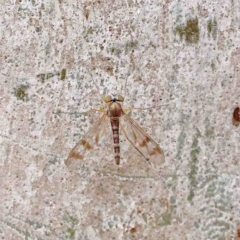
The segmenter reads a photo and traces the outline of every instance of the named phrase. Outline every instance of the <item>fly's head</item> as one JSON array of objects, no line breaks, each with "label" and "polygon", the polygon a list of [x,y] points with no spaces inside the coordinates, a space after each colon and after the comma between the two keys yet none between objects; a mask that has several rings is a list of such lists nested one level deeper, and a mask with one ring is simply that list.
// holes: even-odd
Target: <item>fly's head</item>
[{"label": "fly's head", "polygon": [[114,103],[118,103],[122,104],[124,101],[124,97],[120,95],[114,94],[110,95],[107,95],[109,96],[105,97],[104,101],[108,104]]},{"label": "fly's head", "polygon": [[105,99],[105,101],[107,105],[107,113],[110,118],[118,118],[122,116],[123,112],[122,108],[122,104],[124,100],[124,98],[120,95],[113,94],[108,96]]}]

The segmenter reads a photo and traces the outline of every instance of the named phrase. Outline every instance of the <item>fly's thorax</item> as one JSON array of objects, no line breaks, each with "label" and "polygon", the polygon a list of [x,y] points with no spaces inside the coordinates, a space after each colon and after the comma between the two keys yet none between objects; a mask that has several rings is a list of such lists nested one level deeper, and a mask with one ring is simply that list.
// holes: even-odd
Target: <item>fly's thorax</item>
[{"label": "fly's thorax", "polygon": [[107,112],[109,117],[121,117],[123,113],[122,107],[120,103],[116,102],[112,102],[108,104],[108,110]]}]

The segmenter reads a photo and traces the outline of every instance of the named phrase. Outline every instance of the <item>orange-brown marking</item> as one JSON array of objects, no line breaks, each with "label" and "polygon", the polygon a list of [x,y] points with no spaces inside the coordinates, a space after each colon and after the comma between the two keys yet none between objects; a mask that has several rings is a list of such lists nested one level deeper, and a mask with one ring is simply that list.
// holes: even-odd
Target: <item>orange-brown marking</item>
[{"label": "orange-brown marking", "polygon": [[83,155],[80,155],[79,153],[72,151],[74,152],[71,152],[68,158],[73,158],[81,160],[83,159]]},{"label": "orange-brown marking", "polygon": [[82,140],[82,143],[81,143],[84,147],[86,150],[90,150],[94,148],[87,142],[88,141]]},{"label": "orange-brown marking", "polygon": [[95,142],[98,143],[99,141],[99,136],[98,134],[95,138]]},{"label": "orange-brown marking", "polygon": [[151,156],[157,154],[161,154],[161,150],[159,148],[155,148],[148,154]]},{"label": "orange-brown marking", "polygon": [[147,144],[150,140],[150,138],[146,136],[144,140],[143,139],[142,143],[138,144],[141,146],[139,147],[143,147],[147,145]]},{"label": "orange-brown marking", "polygon": [[132,234],[136,233],[137,230],[136,227],[134,227],[130,229],[130,231]]}]

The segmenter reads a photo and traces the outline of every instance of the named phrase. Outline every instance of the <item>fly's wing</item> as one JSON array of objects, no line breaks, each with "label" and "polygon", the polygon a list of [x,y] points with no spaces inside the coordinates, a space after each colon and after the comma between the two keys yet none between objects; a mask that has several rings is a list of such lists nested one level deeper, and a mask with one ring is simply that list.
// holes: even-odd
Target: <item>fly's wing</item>
[{"label": "fly's wing", "polygon": [[123,114],[121,118],[120,127],[125,136],[128,140],[139,153],[147,160],[155,160],[160,164],[164,162],[164,155],[163,151],[153,139],[127,114]]},{"label": "fly's wing", "polygon": [[91,129],[76,145],[71,151],[66,161],[65,162],[66,166],[70,167],[74,163],[78,161],[83,159],[86,152],[92,149],[96,145],[102,141],[105,136],[106,128],[108,124],[108,118],[107,114],[103,114],[101,118],[98,121]]}]

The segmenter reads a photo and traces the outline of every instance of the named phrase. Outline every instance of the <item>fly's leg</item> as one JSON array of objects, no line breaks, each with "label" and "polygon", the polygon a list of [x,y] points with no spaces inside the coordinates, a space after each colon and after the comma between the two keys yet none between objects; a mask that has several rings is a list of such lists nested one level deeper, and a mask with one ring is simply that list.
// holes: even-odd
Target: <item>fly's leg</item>
[{"label": "fly's leg", "polygon": [[137,108],[133,107],[132,108],[128,108],[124,109],[124,111],[125,113],[133,110],[146,110],[150,109],[159,108],[163,106],[167,106],[171,104],[164,104],[162,105],[158,105],[150,107],[140,108],[141,107]]},{"label": "fly's leg", "polygon": [[148,159],[143,155],[141,151],[139,151],[139,150],[135,145],[129,138],[124,128],[121,123],[119,125],[121,130],[126,138],[138,152],[142,155],[145,160],[149,163],[149,159]]},{"label": "fly's leg", "polygon": [[107,111],[103,109],[91,109],[91,110],[84,112],[65,112],[58,110],[55,112],[52,113],[57,114],[68,114],[73,115],[71,114],[76,115],[84,115],[98,112],[99,113],[106,113]]}]

